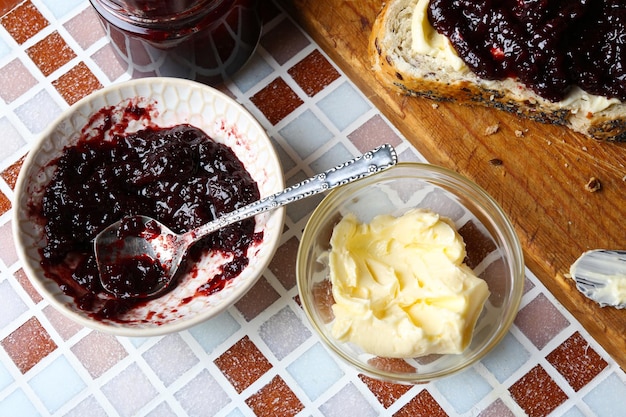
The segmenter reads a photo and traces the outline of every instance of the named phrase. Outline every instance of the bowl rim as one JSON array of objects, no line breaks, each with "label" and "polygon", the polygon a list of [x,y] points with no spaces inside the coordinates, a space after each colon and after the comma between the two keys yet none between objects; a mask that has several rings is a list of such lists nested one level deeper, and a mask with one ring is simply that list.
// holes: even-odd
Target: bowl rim
[{"label": "bowl rim", "polygon": [[[200,312],[190,318],[178,319],[168,323],[151,326],[128,327],[124,323],[108,324],[81,314],[67,307],[67,303],[60,300],[46,288],[38,272],[32,266],[27,253],[20,227],[21,220],[20,213],[24,210],[20,196],[25,193],[28,180],[27,169],[33,162],[37,155],[37,150],[43,147],[47,138],[53,133],[57,126],[72,115],[77,108],[117,90],[145,85],[176,86],[203,90],[236,108],[240,109],[240,113],[269,145],[267,150],[278,165],[278,172],[283,173],[281,161],[266,130],[260,123],[243,105],[224,93],[211,86],[192,80],[170,77],[146,77],[113,83],[87,95],[61,112],[50,125],[38,134],[22,164],[14,187],[13,210],[11,215],[13,239],[18,258],[29,281],[44,300],[69,319],[91,329],[118,336],[133,337],[147,337],[164,335],[181,331],[215,317],[233,305],[253,287],[269,264],[279,246],[286,215],[286,207],[275,208],[271,214],[276,217],[278,235],[270,242],[272,246],[261,264],[258,259],[255,265],[261,272],[247,283],[229,294],[228,301],[212,307],[208,312]],[[276,179],[278,187],[285,188],[284,173]],[[44,277],[47,281],[52,279]]]},{"label": "bowl rim", "polygon": [[[390,169],[333,190],[323,199],[310,216],[303,231],[297,253],[296,266],[296,279],[300,300],[307,319],[327,348],[345,362],[353,366],[360,372],[374,378],[396,383],[411,384],[423,383],[454,374],[466,369],[480,360],[498,344],[508,332],[518,312],[523,294],[525,267],[522,245],[512,223],[498,202],[483,188],[468,178],[450,169],[433,164],[418,162],[401,162]],[[411,169],[418,179],[440,181],[443,177],[470,189],[477,197],[476,202],[483,213],[489,208],[490,217],[496,217],[501,221],[497,231],[511,256],[511,269],[513,273],[513,285],[510,292],[514,295],[507,304],[507,315],[500,324],[498,330],[487,345],[464,362],[448,369],[426,373],[400,374],[365,365],[335,347],[334,343],[321,328],[324,324],[316,321],[310,299],[302,292],[307,280],[304,262],[308,248],[303,243],[307,235],[314,233],[313,228],[326,215],[332,203],[341,198],[341,193],[345,193],[344,186],[360,190],[386,177],[390,179],[396,177],[393,172],[398,172],[402,169]]]}]

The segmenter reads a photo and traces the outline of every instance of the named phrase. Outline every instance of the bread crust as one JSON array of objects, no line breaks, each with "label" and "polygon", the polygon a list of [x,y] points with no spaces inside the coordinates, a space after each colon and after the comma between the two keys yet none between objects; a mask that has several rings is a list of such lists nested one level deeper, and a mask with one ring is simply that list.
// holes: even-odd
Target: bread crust
[{"label": "bread crust", "polygon": [[[411,56],[407,56],[406,42],[411,40],[400,41],[399,37],[410,35],[410,20],[417,0],[389,0],[383,6],[374,22],[369,39],[369,48],[368,52],[375,76],[384,84],[404,95],[423,97],[439,101],[453,102],[465,105],[479,105],[498,109],[543,123],[561,125],[598,140],[617,141],[626,141],[626,107],[624,103],[616,103],[597,113],[586,113],[576,106],[553,103],[539,96],[519,82],[511,79],[503,81],[490,81],[482,80],[475,75],[460,74],[452,68],[431,57],[410,52]],[[400,19],[408,19],[408,24]]]}]

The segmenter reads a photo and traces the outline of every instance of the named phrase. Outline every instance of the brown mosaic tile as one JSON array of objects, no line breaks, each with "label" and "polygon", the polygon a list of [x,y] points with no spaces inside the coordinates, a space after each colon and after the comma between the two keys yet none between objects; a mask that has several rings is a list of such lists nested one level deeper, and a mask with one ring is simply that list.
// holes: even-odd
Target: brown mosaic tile
[{"label": "brown mosaic tile", "polygon": [[580,390],[595,378],[608,364],[589,344],[579,332],[577,331],[558,347],[545,357],[551,365],[562,375],[576,392]]},{"label": "brown mosaic tile", "polygon": [[16,183],[20,170],[26,156],[24,156],[1,172],[0,175],[2,177],[12,190],[15,188]]},{"label": "brown mosaic tile", "polygon": [[114,336],[94,331],[93,331],[86,336],[74,345],[71,350],[93,378],[98,378],[117,363],[128,355],[124,348]]},{"label": "brown mosaic tile", "polygon": [[334,297],[332,293],[332,285],[330,280],[325,280],[314,284],[312,289],[313,295],[313,302],[317,305],[320,317],[324,323],[329,323],[334,320],[334,314],[332,307],[335,303]]},{"label": "brown mosaic tile", "polygon": [[102,88],[101,84],[96,77],[86,65],[82,62],[81,62],[56,80],[52,82],[53,85],[61,95],[65,99],[67,103],[71,105],[94,91]]},{"label": "brown mosaic tile", "polygon": [[506,405],[500,398],[491,404],[480,413],[477,417],[515,417],[515,415]]},{"label": "brown mosaic tile", "polygon": [[0,16],[4,15],[6,13],[14,7],[18,5],[22,0],[0,0]]},{"label": "brown mosaic tile", "polygon": [[411,365],[402,359],[396,358],[389,358],[375,357],[368,360],[368,364],[374,367],[383,371],[389,372],[404,373],[409,373],[416,372],[416,368]]},{"label": "brown mosaic tile", "polygon": [[0,18],[0,23],[15,40],[18,44],[22,44],[50,24],[47,20],[32,3],[30,0],[27,0]]},{"label": "brown mosaic tile", "polygon": [[107,34],[110,39],[112,44],[116,45],[116,48],[118,48],[122,56],[128,56],[128,51],[126,43],[126,36],[122,31],[111,25]]},{"label": "brown mosaic tile", "polygon": [[235,305],[235,306],[244,317],[246,321],[250,321],[272,304],[281,297],[280,296],[269,283],[263,275],[255,284]]},{"label": "brown mosaic tile", "polygon": [[56,344],[50,337],[37,318],[31,317],[30,319],[5,338],[0,343],[6,352],[11,358],[20,371],[24,374],[57,348]]},{"label": "brown mosaic tile", "polygon": [[448,417],[448,415],[427,390],[424,389],[414,397],[404,406],[393,415],[393,417]]},{"label": "brown mosaic tile", "polygon": [[146,44],[134,38],[129,38],[127,41],[128,45],[127,47],[131,50],[133,63],[138,66],[148,66],[152,63],[152,59],[150,54],[146,48]]},{"label": "brown mosaic tile", "polygon": [[15,59],[0,69],[0,84],[2,87],[0,90],[0,96],[6,103],[10,103],[22,95],[37,84],[36,80],[33,76],[19,59]]},{"label": "brown mosaic tile", "polygon": [[299,306],[302,308],[302,304],[299,294],[296,294],[293,298],[293,299],[298,305]]},{"label": "brown mosaic tile", "polygon": [[7,212],[11,209],[11,202],[9,198],[2,192],[0,192],[0,215],[1,215]]},{"label": "brown mosaic tile", "polygon": [[214,361],[216,365],[226,377],[238,393],[240,393],[261,377],[265,373],[272,368],[272,365],[254,343],[250,340],[248,336],[245,336]]},{"label": "brown mosaic tile", "polygon": [[352,142],[359,151],[363,153],[371,149],[384,143],[388,143],[393,146],[397,146],[401,144],[402,140],[392,129],[384,119],[379,115],[375,115],[361,126],[348,135],[348,139]]},{"label": "brown mosaic tile", "polygon": [[26,50],[27,54],[40,70],[45,77],[49,75],[71,60],[76,57],[76,54],[59,33],[55,31],[31,47]]},{"label": "brown mosaic tile", "polygon": [[305,408],[303,404],[280,376],[276,376],[265,386],[253,395],[246,399],[246,404],[252,409],[256,416],[261,417],[293,417]]},{"label": "brown mosaic tile", "polygon": [[39,302],[43,299],[41,296],[33,286],[27,276],[23,269],[20,269],[14,273],[14,276],[19,283],[35,304]]},{"label": "brown mosaic tile", "polygon": [[50,306],[47,306],[42,310],[54,328],[57,332],[64,340],[68,340],[76,334],[83,329],[83,326],[72,320],[67,317],[56,309]]},{"label": "brown mosaic tile", "polygon": [[283,79],[279,77],[274,80],[267,86],[251,97],[251,100],[256,106],[263,113],[270,123],[274,125],[278,123],[285,117],[304,103],[291,88],[287,84]]},{"label": "brown mosaic tile", "polygon": [[[515,324],[534,345],[540,350],[570,323],[547,298],[544,294],[539,294],[535,299],[530,302],[519,311],[514,322]],[[539,327],[537,323],[543,323]]]},{"label": "brown mosaic tile", "polygon": [[281,65],[286,62],[310,44],[309,40],[295,24],[290,19],[285,19],[278,24],[261,38],[260,43],[267,52]]},{"label": "brown mosaic tile", "polygon": [[339,73],[329,61],[324,57],[320,51],[316,49],[303,59],[287,71],[296,82],[305,92],[309,97],[313,97],[334,81],[340,77]]},{"label": "brown mosaic tile", "polygon": [[524,284],[523,294],[525,295],[528,292],[535,288],[535,284],[527,277],[525,277]]},{"label": "brown mosaic tile", "polygon": [[412,386],[393,383],[379,380],[360,374],[359,377],[363,383],[367,386],[377,399],[385,408],[389,408],[399,398],[412,388]]},{"label": "brown mosaic tile", "polygon": [[480,277],[484,279],[488,286],[491,293],[489,297],[489,301],[493,306],[498,307],[502,306],[504,300],[504,296],[507,292],[505,289],[508,282],[504,278],[507,272],[505,263],[501,258],[496,261],[491,263],[480,276]]},{"label": "brown mosaic tile", "polygon": [[465,241],[466,247],[466,263],[470,268],[474,268],[490,253],[496,249],[496,247],[493,241],[481,231],[473,221],[469,221],[461,227],[460,227],[458,231]]},{"label": "brown mosaic tile", "polygon": [[537,365],[510,387],[509,391],[512,397],[517,403],[526,413],[530,417],[545,417],[569,398],[549,375],[541,365]]},{"label": "brown mosaic tile", "polygon": [[296,285],[296,278],[295,274],[297,253],[299,244],[299,239],[292,237],[278,248],[275,255],[269,265],[269,268],[279,280],[285,289],[289,290]]}]

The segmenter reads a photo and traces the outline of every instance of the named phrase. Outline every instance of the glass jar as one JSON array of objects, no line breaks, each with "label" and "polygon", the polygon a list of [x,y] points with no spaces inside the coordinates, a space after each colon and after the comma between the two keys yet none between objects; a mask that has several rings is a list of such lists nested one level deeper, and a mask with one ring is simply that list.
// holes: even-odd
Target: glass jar
[{"label": "glass jar", "polygon": [[257,0],[89,0],[98,13],[115,52],[122,65],[130,70],[133,77],[154,76],[168,76],[191,79],[212,85],[218,84],[241,68],[253,53],[259,40],[261,32],[261,22],[257,12]]}]

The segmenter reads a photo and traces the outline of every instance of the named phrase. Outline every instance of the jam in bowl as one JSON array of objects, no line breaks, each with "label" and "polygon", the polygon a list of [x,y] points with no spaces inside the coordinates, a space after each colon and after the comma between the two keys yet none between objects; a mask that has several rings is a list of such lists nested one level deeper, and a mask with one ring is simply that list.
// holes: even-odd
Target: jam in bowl
[{"label": "jam in bowl", "polygon": [[243,107],[222,93],[206,85],[188,80],[158,77],[148,77],[112,85],[89,95],[64,112],[41,136],[23,163],[15,189],[14,230],[16,248],[27,276],[41,295],[55,308],[82,325],[117,335],[143,337],[179,331],[221,313],[247,292],[263,273],[278,246],[283,226],[284,208],[260,214],[249,221],[212,236],[194,248],[174,285],[166,293],[146,299],[117,297],[102,289],[92,260],[94,233],[126,214],[150,213],[177,230],[187,229],[240,205],[284,190],[284,180],[278,158],[265,131]]}]

